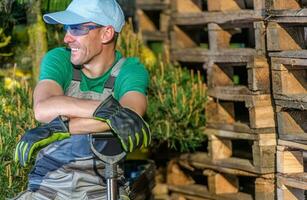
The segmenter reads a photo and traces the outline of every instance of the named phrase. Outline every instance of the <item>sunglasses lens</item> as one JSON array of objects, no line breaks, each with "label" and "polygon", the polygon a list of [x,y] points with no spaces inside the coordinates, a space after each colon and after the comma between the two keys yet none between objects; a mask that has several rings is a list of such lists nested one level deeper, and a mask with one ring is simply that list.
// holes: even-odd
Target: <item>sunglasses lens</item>
[{"label": "sunglasses lens", "polygon": [[87,34],[89,31],[89,29],[83,26],[77,25],[64,25],[64,31],[68,32],[67,31],[72,35],[75,36],[79,36]]}]

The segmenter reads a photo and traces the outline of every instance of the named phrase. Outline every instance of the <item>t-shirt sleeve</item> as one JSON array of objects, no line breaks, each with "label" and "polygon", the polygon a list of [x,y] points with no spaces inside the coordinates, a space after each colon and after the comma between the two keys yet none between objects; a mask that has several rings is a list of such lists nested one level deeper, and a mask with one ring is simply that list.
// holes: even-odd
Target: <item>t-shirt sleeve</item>
[{"label": "t-shirt sleeve", "polygon": [[71,73],[70,71],[72,70],[70,60],[70,56],[68,51],[63,48],[56,48],[46,53],[42,60],[40,68],[40,73],[39,80],[53,80],[57,82],[63,89],[65,91],[68,86],[69,82],[71,78]]},{"label": "t-shirt sleeve", "polygon": [[120,100],[122,96],[126,93],[130,91],[134,91],[139,92],[145,95],[147,95],[147,91],[149,83],[149,75],[147,70],[143,64],[136,58],[127,58],[127,59],[122,67],[120,72],[115,82],[114,95],[117,100]]}]

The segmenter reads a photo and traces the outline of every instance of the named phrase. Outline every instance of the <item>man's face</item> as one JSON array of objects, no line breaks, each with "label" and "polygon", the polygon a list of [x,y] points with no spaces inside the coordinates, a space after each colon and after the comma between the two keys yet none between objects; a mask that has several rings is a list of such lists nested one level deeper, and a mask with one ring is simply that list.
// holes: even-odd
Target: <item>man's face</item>
[{"label": "man's face", "polygon": [[[71,62],[75,65],[81,65],[90,63],[94,58],[102,52],[102,45],[100,41],[101,37],[101,28],[93,28],[93,30],[88,30],[87,26],[91,26],[93,27],[96,25],[92,23],[85,23],[87,24],[75,25],[77,26],[68,27],[68,29],[64,38],[64,41],[68,46],[71,50]],[[88,31],[83,32],[83,34],[79,34],[77,33],[82,33],[82,28],[83,28]],[[81,27],[81,32],[79,30]]]}]

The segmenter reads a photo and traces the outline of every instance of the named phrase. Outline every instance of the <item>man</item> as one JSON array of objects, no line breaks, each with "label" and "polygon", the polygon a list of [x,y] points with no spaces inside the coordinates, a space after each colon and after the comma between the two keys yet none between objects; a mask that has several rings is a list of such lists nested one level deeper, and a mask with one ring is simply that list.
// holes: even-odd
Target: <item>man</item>
[{"label": "man", "polygon": [[[147,125],[141,117],[145,113],[147,105],[146,92],[149,80],[147,71],[137,58],[123,58],[119,51],[115,51],[116,39],[124,24],[124,15],[116,0],[73,0],[65,11],[58,12],[44,15],[45,22],[51,24],[63,24],[66,31],[64,40],[68,48],[55,48],[46,54],[41,64],[40,80],[34,91],[34,108],[35,118],[44,124],[26,132],[17,145],[15,155],[15,160],[26,166],[33,152],[44,146],[47,146],[38,153],[35,164],[29,175],[29,185],[27,191],[19,195],[16,199],[106,199],[106,182],[101,176],[104,164],[95,158],[90,148],[89,134],[111,131],[116,138],[116,142],[120,142],[121,146],[127,153],[143,146],[148,146],[150,142],[150,133]],[[121,199],[128,199],[128,186],[122,174],[119,179]],[[100,141],[95,148],[100,151],[112,147],[107,141]]]}]

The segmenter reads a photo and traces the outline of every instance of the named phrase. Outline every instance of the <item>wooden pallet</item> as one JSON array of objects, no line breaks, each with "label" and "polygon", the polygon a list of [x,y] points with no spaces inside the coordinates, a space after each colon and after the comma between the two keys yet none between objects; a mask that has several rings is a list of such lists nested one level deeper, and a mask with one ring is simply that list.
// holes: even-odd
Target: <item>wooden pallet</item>
[{"label": "wooden pallet", "polygon": [[217,51],[213,51],[203,48],[195,47],[197,48],[189,48],[172,50],[171,53],[171,58],[173,61],[188,62],[192,62],[203,63],[205,67],[209,65],[209,64],[213,62],[226,63],[245,63],[252,62],[252,60],[254,60],[256,53],[255,49],[249,49],[245,48],[243,52],[242,49],[225,49]]},{"label": "wooden pallet", "polygon": [[[257,10],[249,9],[242,9],[237,5],[237,9],[233,9],[236,4],[236,0],[218,1],[208,1],[209,6],[214,12],[208,9],[208,5],[202,1],[198,0],[199,1],[191,0],[173,0],[171,4],[172,12],[172,24],[181,25],[192,25],[212,23],[222,24],[227,23],[233,24],[245,22],[249,22],[262,20],[264,16],[262,15],[265,13],[260,10],[256,9]],[[239,3],[241,4],[244,3],[243,0]]]},{"label": "wooden pallet", "polygon": [[208,90],[208,94],[212,97],[212,100],[208,102],[206,116],[207,114],[207,127],[212,128],[231,131],[255,134],[266,133],[270,133],[275,132],[275,125],[274,114],[270,95],[256,95],[246,94],[250,91],[243,86],[231,87],[218,87],[212,88]]},{"label": "wooden pallet", "polygon": [[137,10],[136,11],[136,17],[138,25],[138,30],[142,31],[142,38],[146,41],[162,41],[167,42],[168,40],[169,22],[170,18],[169,9],[169,2],[167,1],[149,0],[151,1],[138,0],[136,3]]},{"label": "wooden pallet", "polygon": [[305,106],[305,109],[301,109],[291,108],[293,104],[293,102],[285,101],[276,101],[277,120],[278,126],[278,132],[279,138],[300,143],[307,144],[307,109]]},{"label": "wooden pallet", "polygon": [[[168,191],[173,197],[175,193],[177,197],[181,196],[187,199],[202,199],[233,200],[231,199],[256,200],[273,200],[275,195],[275,174],[269,174],[261,176],[254,174],[250,176],[245,172],[233,173],[234,169],[227,168],[221,171],[219,165],[216,165],[216,168],[212,168],[194,166],[190,159],[187,159],[189,154],[183,154],[178,161],[180,167],[174,170],[174,174],[168,175],[171,176],[172,181],[168,182]],[[176,181],[180,177],[189,177],[190,182],[182,182]],[[195,161],[203,161],[201,157],[200,160]],[[204,165],[209,164],[206,161]],[[176,178],[173,176],[176,175]]]},{"label": "wooden pallet", "polygon": [[[302,109],[307,107],[307,50],[301,51],[286,51],[279,53],[270,53],[272,68],[272,75],[273,95],[276,100],[292,101],[292,108]],[[295,106],[296,103],[299,106]]]},{"label": "wooden pallet", "polygon": [[272,14],[268,17],[267,34],[267,51],[280,51],[295,50],[299,50],[306,49],[305,31],[304,27],[307,21],[307,9],[304,9],[300,11],[284,11],[276,12]]},{"label": "wooden pallet", "polygon": [[213,12],[220,11],[224,12],[231,11],[254,10],[264,10],[265,6],[265,0],[218,0],[220,1],[212,0],[203,1],[201,0],[172,0],[171,5],[172,3],[172,8],[173,12],[180,13],[199,13],[209,11],[215,11]]},{"label": "wooden pallet", "polygon": [[210,169],[217,170],[221,172],[241,176],[259,176],[259,174],[268,174],[276,172],[275,171],[276,136],[275,133],[271,133],[254,135],[246,133],[241,133],[230,131],[226,131],[215,129],[206,129],[205,132],[209,140],[207,149],[203,149],[203,152],[181,155],[181,161],[196,168],[204,170],[205,169]]},{"label": "wooden pallet", "polygon": [[[180,186],[172,185],[168,186],[172,194],[172,196],[176,195],[178,200],[179,200],[178,196],[179,197],[189,200],[239,200],[237,199],[244,200],[274,200],[275,196],[274,191],[275,191],[274,180],[266,180],[259,178],[254,181],[254,194],[243,192],[236,192],[220,194],[216,194],[209,189],[213,187],[220,188],[217,190],[221,190],[230,187],[234,188],[233,190],[238,189],[235,187],[239,187],[244,189],[247,185],[240,185],[236,180],[237,177],[229,177],[216,173],[218,174],[213,174],[208,178],[211,183],[209,185],[212,187],[205,186],[200,184],[186,185]],[[238,184],[236,185],[230,185],[232,184]],[[227,185],[224,184],[227,183]]]},{"label": "wooden pallet", "polygon": [[233,24],[246,23],[250,22],[259,21],[263,19],[263,15],[262,17],[263,12],[259,11],[247,10],[239,10],[241,11],[237,11],[215,12],[210,12],[188,13],[172,13],[172,24],[181,25],[196,25],[212,23],[223,24]]},{"label": "wooden pallet", "polygon": [[170,0],[136,0],[136,4],[139,9],[146,10],[164,10],[169,8]]},{"label": "wooden pallet", "polygon": [[220,25],[213,23],[208,24],[209,38],[209,45],[211,50],[217,51],[223,49],[240,48],[244,51],[245,48],[255,49],[258,55],[264,55],[266,51],[265,40],[265,27],[264,22],[256,22],[244,24],[244,23],[236,25],[238,26],[228,25],[230,26],[224,25]]},{"label": "wooden pallet", "polygon": [[246,50],[250,52],[249,48],[253,50],[253,55],[257,54],[262,55],[265,51],[265,34],[264,36],[265,27],[263,22],[251,22],[253,23],[241,24],[236,26],[232,26],[220,25],[212,23],[208,24],[208,26],[204,25],[187,25],[183,26],[175,25],[172,27],[171,36],[171,47],[172,51],[184,49],[189,49],[202,48],[205,52],[209,49],[213,51],[221,51],[226,50],[230,51],[234,49],[240,49],[242,52]]},{"label": "wooden pallet", "polygon": [[304,160],[304,156],[307,152],[307,145],[298,143],[291,141],[282,140],[278,140],[277,155],[277,200],[303,200],[307,198],[304,193],[307,189],[307,176],[306,167],[307,163],[306,158]]},{"label": "wooden pallet", "polygon": [[266,57],[260,56],[251,56],[249,62],[217,62],[219,61],[214,62],[210,62],[206,65],[208,68],[208,85],[209,89],[217,87],[242,86],[246,87],[247,93],[250,94],[266,94],[270,93],[270,80],[269,65],[267,61]]},{"label": "wooden pallet", "polygon": [[265,6],[265,0],[218,0],[220,1],[212,0],[208,0],[208,10],[211,11],[229,11],[248,10],[264,10]]}]

